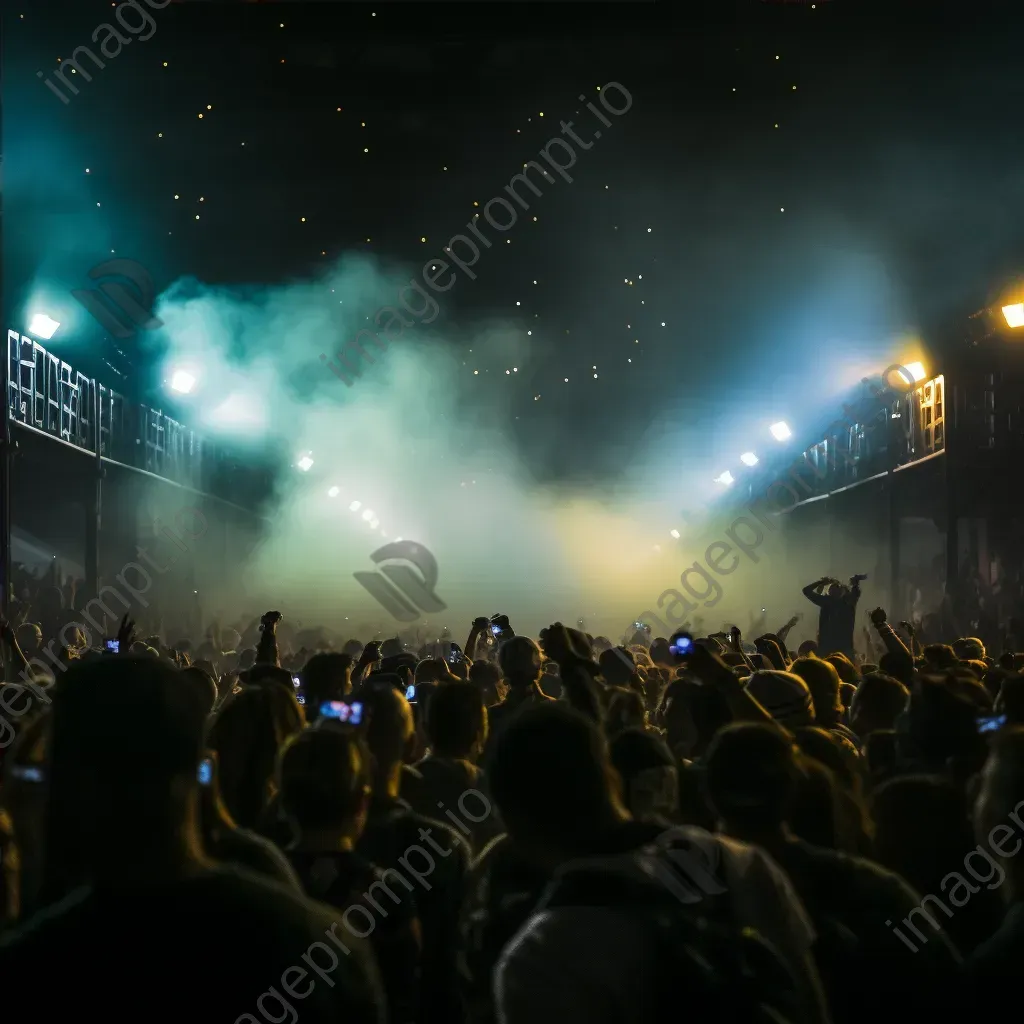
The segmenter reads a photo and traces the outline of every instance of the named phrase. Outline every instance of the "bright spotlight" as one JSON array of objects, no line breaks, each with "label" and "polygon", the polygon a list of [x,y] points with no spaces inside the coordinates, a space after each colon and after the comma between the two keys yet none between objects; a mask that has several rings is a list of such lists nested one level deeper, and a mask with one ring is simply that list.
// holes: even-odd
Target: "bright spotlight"
[{"label": "bright spotlight", "polygon": [[[922,363],[920,362],[914,362],[903,367],[910,375],[912,379],[909,383],[916,383],[925,379],[926,373]],[[905,376],[902,372],[900,376]]]},{"label": "bright spotlight", "polygon": [[1024,327],[1024,302],[1003,306],[1002,311],[1007,324],[1011,328],[1017,328]]},{"label": "bright spotlight", "polygon": [[309,454],[305,454],[298,459],[297,464],[298,467],[301,471],[306,472],[313,466],[314,462]]},{"label": "bright spotlight", "polygon": [[328,491],[328,497],[334,498],[338,496],[340,492],[340,488],[336,486],[332,486]]},{"label": "bright spotlight", "polygon": [[680,539],[680,532],[676,529],[672,529],[669,535],[675,539]]},{"label": "bright spotlight", "polygon": [[183,394],[187,394],[191,392],[196,384],[196,380],[194,376],[185,370],[178,370],[173,373],[171,380],[170,385],[173,390]]},{"label": "bright spotlight", "polygon": [[372,509],[365,509],[362,515],[362,519],[367,522],[369,522],[376,517]]},{"label": "bright spotlight", "polygon": [[29,333],[38,337],[43,340],[47,340],[51,339],[60,326],[60,322],[55,320],[43,313],[37,313],[32,316],[28,331]]},{"label": "bright spotlight", "polygon": [[753,467],[759,462],[758,458],[753,452],[746,452],[740,456],[741,461],[748,467]]},{"label": "bright spotlight", "polygon": [[735,481],[730,471],[725,471],[719,476],[715,478],[715,482],[719,483],[725,486],[730,485]]},{"label": "bright spotlight", "polygon": [[358,511],[361,507],[361,501],[355,500],[350,503],[349,510],[354,512]]},{"label": "bright spotlight", "polygon": [[789,439],[792,435],[790,428],[784,421],[780,421],[771,425],[770,430],[774,438],[780,442]]}]

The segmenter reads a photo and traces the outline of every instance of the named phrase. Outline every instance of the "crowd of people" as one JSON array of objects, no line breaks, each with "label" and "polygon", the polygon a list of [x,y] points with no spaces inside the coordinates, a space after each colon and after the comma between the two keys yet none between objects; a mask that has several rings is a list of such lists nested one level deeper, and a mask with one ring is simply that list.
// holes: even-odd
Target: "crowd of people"
[{"label": "crowd of people", "polygon": [[0,697],[0,965],[9,1003],[44,1021],[95,1009],[103,1020],[435,1024],[624,1024],[679,1016],[779,1024],[859,1024],[877,1009],[938,1020],[983,1012],[1011,999],[1012,961],[1024,947],[1024,656],[1013,641],[935,633],[939,620],[889,623],[885,610],[860,608],[860,576],[845,584],[826,576],[803,590],[818,612],[812,639],[789,643],[798,615],[774,632],[653,635],[641,622],[618,642],[554,622],[535,639],[517,634],[507,616],[477,617],[464,643],[345,639],[294,629],[278,611],[188,640],[171,633],[139,637],[129,616],[93,647],[74,627],[73,595],[42,588],[1,623],[4,676]]}]

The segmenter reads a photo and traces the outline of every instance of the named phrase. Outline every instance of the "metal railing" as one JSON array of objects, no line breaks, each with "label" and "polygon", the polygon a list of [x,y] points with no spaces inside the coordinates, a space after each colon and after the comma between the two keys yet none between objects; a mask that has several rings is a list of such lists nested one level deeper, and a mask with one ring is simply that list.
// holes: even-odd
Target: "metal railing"
[{"label": "metal railing", "polygon": [[205,440],[200,434],[157,409],[136,403],[73,368],[34,339],[8,329],[8,411],[11,422],[43,433],[108,461],[152,474],[173,483],[216,496],[228,496],[239,491],[258,493],[264,473],[254,467],[242,466],[224,449]]},{"label": "metal railing", "polygon": [[761,472],[745,475],[738,486],[730,489],[729,503],[738,504],[760,499],[774,482],[791,489],[799,504],[872,480],[895,469],[903,468],[944,452],[946,448],[946,392],[944,376],[940,375],[917,385],[908,393],[862,413],[863,422],[845,418],[837,420],[827,435],[794,457],[768,462]]}]

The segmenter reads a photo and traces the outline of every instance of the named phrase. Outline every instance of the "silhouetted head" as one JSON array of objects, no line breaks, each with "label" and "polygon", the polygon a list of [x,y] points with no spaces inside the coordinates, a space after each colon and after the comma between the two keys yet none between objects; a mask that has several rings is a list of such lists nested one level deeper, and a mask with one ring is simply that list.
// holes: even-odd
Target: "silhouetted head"
[{"label": "silhouetted head", "polygon": [[518,635],[500,644],[498,652],[498,662],[505,679],[513,686],[528,685],[538,681],[542,673],[542,656],[539,646],[530,638]]},{"label": "silhouetted head", "polygon": [[439,685],[430,702],[426,718],[426,732],[433,753],[439,757],[462,759],[471,759],[478,755],[486,740],[488,720],[480,689],[472,682],[448,681]]},{"label": "silhouetted head", "polygon": [[611,742],[609,747],[612,764],[621,778],[624,797],[630,813],[638,820],[667,819],[674,820],[679,810],[679,783],[676,762],[666,743],[657,734],[644,729],[628,729],[618,734]]},{"label": "silhouetted head", "polygon": [[306,724],[289,679],[287,686],[274,682],[246,686],[222,707],[210,727],[208,745],[218,754],[218,786],[224,803],[236,823],[245,828],[254,828],[276,789],[275,775],[278,753],[285,740],[301,731]]},{"label": "silhouetted head", "polygon": [[345,654],[330,652],[316,653],[306,662],[300,673],[302,691],[306,701],[305,709],[307,721],[312,722],[319,718],[319,707],[326,702],[345,699],[351,689],[350,673],[353,663],[351,657]]},{"label": "silhouetted head", "polygon": [[802,678],[810,690],[815,714],[815,721],[826,728],[832,728],[840,719],[844,710],[839,696],[840,678],[836,668],[831,660],[824,660],[813,657],[795,659],[789,670]]},{"label": "silhouetted head", "polygon": [[792,803],[799,769],[796,747],[786,734],[772,725],[757,723],[737,723],[722,730],[711,743],[704,761],[704,781],[707,796],[715,814],[723,823],[742,833],[772,832],[784,825]]},{"label": "silhouetted head", "polygon": [[365,720],[364,737],[374,761],[375,788],[385,787],[394,782],[396,771],[415,755],[416,737],[414,718],[411,707],[402,692],[388,682],[371,680],[360,687],[353,698],[363,703]]},{"label": "silhouetted head", "polygon": [[621,802],[618,777],[612,769],[605,740],[597,726],[583,715],[564,706],[555,704],[524,711],[509,723],[497,737],[490,773],[491,791],[510,836],[535,856],[550,863],[590,853],[603,832],[628,816]]},{"label": "silhouetted head", "polygon": [[906,708],[910,694],[908,688],[898,679],[880,672],[864,676],[852,697],[849,716],[850,728],[863,740],[876,730],[894,730],[896,721]]},{"label": "silhouetted head", "polygon": [[287,742],[281,752],[278,770],[281,809],[301,832],[322,830],[342,832],[357,840],[364,826],[371,792],[371,755],[355,730],[323,727],[305,730]]},{"label": "silhouetted head", "polygon": [[123,656],[93,659],[72,665],[51,690],[52,704],[48,750],[48,851],[59,857],[74,849],[84,875],[95,875],[106,863],[119,862],[129,853],[143,863],[148,857],[167,854],[182,833],[195,828],[197,772],[202,753],[205,714],[193,688],[183,681],[180,671],[158,659]]}]

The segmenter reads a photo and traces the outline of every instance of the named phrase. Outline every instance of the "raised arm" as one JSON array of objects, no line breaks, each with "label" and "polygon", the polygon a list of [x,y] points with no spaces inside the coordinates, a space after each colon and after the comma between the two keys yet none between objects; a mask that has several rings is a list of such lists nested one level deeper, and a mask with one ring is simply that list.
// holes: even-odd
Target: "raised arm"
[{"label": "raised arm", "polygon": [[879,607],[873,610],[870,614],[872,623],[888,652],[902,655],[912,661],[914,656],[887,622],[885,610]]},{"label": "raised arm", "polygon": [[279,651],[276,634],[276,626],[282,617],[280,611],[269,611],[262,616],[260,626],[261,632],[256,651],[255,664],[266,664],[280,667]]},{"label": "raised arm", "polygon": [[910,639],[911,649],[912,654],[916,658],[923,656],[923,649],[917,637],[917,631],[914,625],[909,621],[900,621],[901,627]]},{"label": "raised arm", "polygon": [[734,721],[759,722],[775,724],[771,715],[749,692],[724,661],[701,644],[694,644],[686,660],[685,668],[705,685],[715,688],[725,699],[730,709]]},{"label": "raised arm", "polygon": [[830,582],[828,578],[822,578],[802,588],[802,593],[811,602],[819,607],[824,607],[827,603],[827,598],[818,591],[827,583]]},{"label": "raised arm", "polygon": [[751,673],[756,670],[754,664],[742,648],[742,639],[741,632],[738,627],[733,625],[729,633],[729,638],[732,651],[740,656],[743,660],[744,664]]},{"label": "raised arm", "polygon": [[485,617],[478,617],[472,622],[471,629],[464,650],[464,655],[471,664],[475,659],[476,645],[480,635],[485,629],[489,628],[489,620]]},{"label": "raised arm", "polygon": [[542,630],[540,635],[541,645],[546,656],[557,662],[566,701],[575,709],[587,717],[599,723],[601,719],[600,685],[595,678],[599,671],[597,665],[591,661],[581,644],[574,643],[573,632],[560,623],[554,623]]},{"label": "raised arm", "polygon": [[786,671],[790,668],[786,653],[774,634],[765,634],[755,640],[755,646],[760,654],[762,654],[775,669]]},{"label": "raised arm", "polygon": [[[774,638],[779,642],[780,646],[785,644],[789,633],[799,620],[802,617],[798,614],[793,616],[774,634]],[[772,636],[772,634],[765,634],[768,636]]]}]

